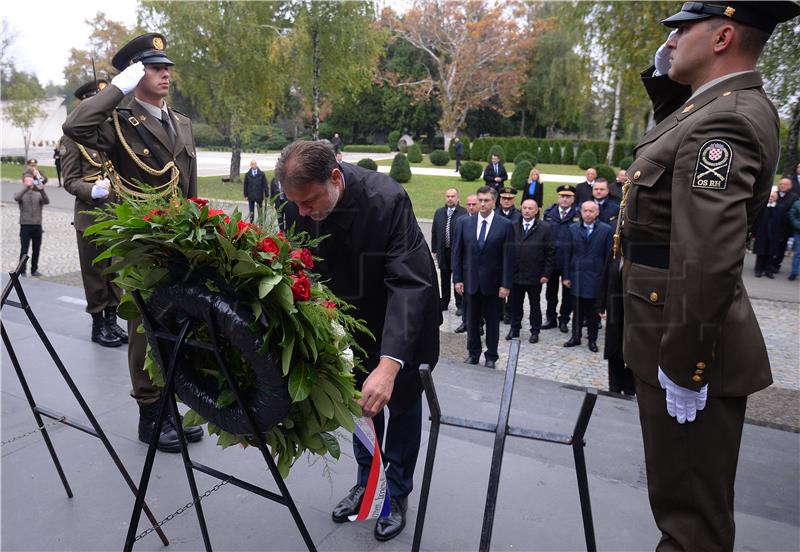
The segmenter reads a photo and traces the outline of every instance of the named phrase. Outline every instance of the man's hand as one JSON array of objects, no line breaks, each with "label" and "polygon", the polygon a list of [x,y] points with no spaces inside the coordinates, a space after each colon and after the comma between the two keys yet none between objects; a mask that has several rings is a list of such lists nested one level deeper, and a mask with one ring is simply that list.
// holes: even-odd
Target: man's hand
[{"label": "man's hand", "polygon": [[501,177],[498,176],[494,178],[495,182],[500,182],[502,181]]},{"label": "man's hand", "polygon": [[96,181],[91,190],[91,195],[92,199],[101,199],[106,197],[109,195],[110,185],[110,181],[106,178]]},{"label": "man's hand", "polygon": [[464,284],[463,282],[459,282],[454,284],[454,288],[456,292],[460,295],[464,295]]},{"label": "man's hand", "polygon": [[499,294],[498,294],[501,299],[504,299],[508,297],[510,293],[510,290],[501,286],[499,289]]},{"label": "man's hand", "polygon": [[548,278],[543,276],[543,277],[540,278],[540,284],[545,285],[543,284],[547,284],[549,280]]},{"label": "man's hand", "polygon": [[112,79],[111,84],[115,86],[123,92],[123,94],[127,94],[134,90],[145,74],[144,66],[142,62],[138,62],[129,66],[123,71]]},{"label": "man's hand", "polygon": [[667,39],[658,49],[654,58],[655,72],[654,76],[666,75],[671,67],[671,63],[670,59],[671,53],[671,49],[666,45],[677,31],[677,29],[671,32]]},{"label": "man's hand", "polygon": [[566,280],[562,279],[562,283],[565,287],[570,288],[571,288],[571,280]]},{"label": "man's hand", "polygon": [[706,404],[708,385],[704,385],[699,392],[679,386],[670,380],[660,367],[658,369],[658,379],[662,388],[666,390],[666,405],[668,414],[677,419],[678,423],[682,424],[687,421],[691,422],[695,420],[697,412],[703,410]]},{"label": "man's hand", "polygon": [[400,364],[392,359],[384,357],[380,359],[378,366],[368,375],[362,387],[362,397],[358,400],[358,404],[362,407],[363,414],[368,417],[372,417],[379,413],[389,401],[391,397],[396,376],[400,369]]}]

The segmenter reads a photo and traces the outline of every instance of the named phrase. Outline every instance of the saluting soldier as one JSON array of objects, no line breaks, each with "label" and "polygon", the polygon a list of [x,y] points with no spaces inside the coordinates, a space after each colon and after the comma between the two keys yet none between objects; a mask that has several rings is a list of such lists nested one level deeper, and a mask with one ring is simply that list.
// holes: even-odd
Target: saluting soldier
[{"label": "saluting soldier", "polygon": [[767,350],[741,278],[746,236],[756,215],[764,206],[772,184],[779,149],[777,112],[764,92],[756,64],[763,47],[776,24],[800,14],[798,2],[689,2],[662,23],[676,29],[656,54],[655,65],[643,73],[643,81],[653,102],[657,124],[637,145],[624,192],[621,228],[624,290],[624,358],[634,372],[644,443],[650,503],[662,536],[657,550],[732,550],[734,542],[734,481],[748,395],[764,388],[772,382]]},{"label": "saluting soldier", "polygon": [[[116,195],[110,188],[110,181],[104,176],[103,158],[97,151],[83,146],[64,136],[60,140],[57,150],[61,161],[63,184],[66,191],[75,196],[74,225],[76,232],[81,273],[87,305],[86,310],[92,317],[91,341],[106,347],[117,347],[128,341],[128,336],[116,322],[116,311],[122,292],[112,281],[113,277],[102,273],[112,262],[108,258],[94,265],[92,261],[102,252],[92,242],[84,237],[83,232],[96,221],[88,212],[106,203],[115,201]],[[103,79],[82,84],[73,94],[81,101],[94,95],[109,84]]]},{"label": "saluting soldier", "polygon": [[[81,145],[101,152],[114,167],[108,172],[112,188],[119,200],[135,200],[150,197],[170,197],[178,194],[191,197],[196,195],[196,155],[191,119],[166,105],[165,98],[169,94],[171,61],[165,54],[166,40],[160,33],[147,33],[132,40],[120,49],[112,59],[112,65],[121,72],[113,78],[110,85],[79,104],[63,125],[64,133]],[[158,449],[164,451],[179,452],[179,441],[172,421],[166,420],[160,429],[155,427],[160,391],[150,380],[143,367],[146,348],[146,337],[136,331],[141,319],[128,322],[129,345],[128,356],[133,390],[131,394],[138,402],[140,413],[138,435],[142,442],[149,442],[153,431],[159,430]],[[202,439],[202,428],[192,427],[185,435],[190,442]],[[142,190],[136,182],[146,183],[150,188]]]}]

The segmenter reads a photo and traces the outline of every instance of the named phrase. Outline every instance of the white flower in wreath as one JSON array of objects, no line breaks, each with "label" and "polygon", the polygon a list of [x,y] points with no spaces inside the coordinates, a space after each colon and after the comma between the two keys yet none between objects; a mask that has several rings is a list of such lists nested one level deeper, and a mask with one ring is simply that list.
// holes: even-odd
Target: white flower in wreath
[{"label": "white flower in wreath", "polygon": [[344,327],[336,321],[332,319],[331,324],[331,332],[334,339],[334,346],[338,347],[340,342],[346,337],[346,333]]},{"label": "white flower in wreath", "polygon": [[354,354],[352,349],[349,347],[340,352],[340,356],[344,362],[348,369],[352,370],[354,367]]}]

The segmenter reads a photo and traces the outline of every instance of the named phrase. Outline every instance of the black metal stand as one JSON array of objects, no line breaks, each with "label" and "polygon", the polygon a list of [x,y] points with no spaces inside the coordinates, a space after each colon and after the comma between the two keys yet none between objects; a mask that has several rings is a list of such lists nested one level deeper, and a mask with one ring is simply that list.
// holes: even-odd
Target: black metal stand
[{"label": "black metal stand", "polygon": [[[245,415],[253,437],[281,493],[275,493],[194,461],[190,459],[184,432],[181,424],[175,424],[181,447],[181,454],[206,551],[212,551],[210,539],[194,475],[196,470],[283,505],[288,508],[309,551],[316,552],[315,545],[266,445],[263,435],[245,404],[241,392],[230,370],[222,357],[214,321],[209,311],[206,315],[204,322],[209,331],[211,343],[188,339],[189,332],[195,323],[191,318],[183,322],[177,335],[157,326],[139,292],[133,292],[133,296],[141,315],[146,334],[150,335],[154,358],[165,375],[165,386],[162,392],[156,426],[160,428],[169,408],[173,419],[179,419],[174,390],[176,373],[182,349],[187,346],[203,350],[213,354],[219,366]],[[154,432],[147,454],[124,548],[125,552],[131,552],[136,538],[136,533],[154,462],[159,432]],[[168,362],[165,362],[164,351],[171,351]]]},{"label": "black metal stand", "polygon": [[[47,447],[68,497],[72,499],[73,495],[54,447],[43,421],[42,417],[51,419],[100,439],[123,478],[135,496],[138,492],[136,486],[70,375],[34,314],[23,290],[19,278],[21,272],[27,261],[27,256],[23,256],[15,271],[9,273],[10,279],[4,289],[0,298],[0,310],[7,305],[23,310],[41,341],[88,420],[90,425],[69,417],[49,408],[40,405],[35,401],[9,337],[3,324],[0,320],[0,331],[3,343],[8,353],[33,415]],[[155,525],[156,520],[149,508],[143,503],[144,510],[149,520]],[[166,536],[160,529],[156,531],[165,547],[170,543]],[[15,291],[19,301],[8,299],[12,291]]]},{"label": "black metal stand", "polygon": [[587,389],[572,435],[566,435],[508,425],[520,345],[519,339],[514,338],[511,343],[497,424],[471,419],[442,415],[430,369],[427,365],[421,365],[420,371],[430,412],[431,425],[416,524],[412,547],[412,552],[419,552],[426,512],[440,425],[445,425],[493,433],[495,437],[479,551],[487,552],[490,548],[506,436],[510,436],[571,446],[573,451],[587,551],[595,552],[596,548],[586,467],[583,449],[585,445],[584,437],[597,397],[597,390]]}]

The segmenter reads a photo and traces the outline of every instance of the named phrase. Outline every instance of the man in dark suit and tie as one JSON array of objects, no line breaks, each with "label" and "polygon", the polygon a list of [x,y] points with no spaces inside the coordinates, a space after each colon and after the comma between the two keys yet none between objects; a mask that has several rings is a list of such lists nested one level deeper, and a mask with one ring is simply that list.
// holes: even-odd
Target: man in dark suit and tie
[{"label": "man in dark suit and tie", "polygon": [[[346,163],[337,164],[332,147],[320,141],[296,141],[282,150],[275,171],[288,202],[284,210],[286,228],[295,225],[296,232],[308,232],[312,240],[327,235],[312,251],[319,258],[314,267],[336,295],[353,306],[352,316],[363,319],[375,338],[359,333],[355,337],[363,353],[357,352],[366,371],[355,371],[356,380],[363,397],[359,400],[364,416],[372,417],[379,442],[383,442],[391,509],[389,516],[378,520],[374,532],[376,540],[384,541],[395,537],[404,528],[407,498],[413,488],[413,475],[421,439],[421,381],[418,369],[423,362],[434,368],[439,356],[439,326],[442,321],[435,267],[429,248],[419,227],[408,195],[401,186],[387,175]],[[365,493],[372,457],[358,439],[353,439],[355,455],[359,466],[356,484],[332,511],[333,522],[342,523],[357,512]],[[389,424],[385,428],[383,406],[388,406],[390,414]]]},{"label": "man in dark suit and tie", "polygon": [[588,333],[588,349],[594,353],[599,351],[596,343],[599,327],[599,316],[596,306],[596,300],[602,280],[605,263],[613,244],[613,227],[598,220],[599,211],[598,206],[592,201],[586,201],[581,206],[582,222],[569,227],[569,238],[565,245],[563,284],[570,289],[573,301],[572,336],[563,346],[570,348],[581,344],[582,326],[586,321]]},{"label": "man in dark suit and tie", "polygon": [[486,167],[483,174],[483,178],[487,186],[488,186],[494,191],[495,199],[495,208],[500,208],[500,200],[499,195],[500,189],[504,187],[504,182],[508,179],[508,175],[499,156],[494,153],[491,157],[491,161]]},{"label": "man in dark suit and tie", "polygon": [[[459,205],[458,189],[450,188],[445,193],[445,206],[436,210],[433,220],[431,238],[434,257],[438,263],[441,281],[440,290],[441,295],[440,306],[442,311],[447,311],[450,300],[450,289],[452,285],[452,273],[451,252],[457,220],[468,213],[466,209]],[[461,315],[462,303],[462,298],[461,294],[455,294],[456,315]]]},{"label": "man in dark suit and tie", "polygon": [[586,180],[578,184],[575,188],[576,200],[575,204],[580,211],[580,207],[584,202],[593,199],[592,190],[598,177],[597,170],[591,167],[586,170]]},{"label": "man in dark suit and tie", "polygon": [[505,299],[509,294],[512,285],[513,271],[513,226],[507,219],[496,215],[494,208],[494,196],[490,187],[484,186],[477,190],[479,212],[477,216],[465,218],[459,227],[453,247],[453,278],[457,293],[466,294],[468,307],[468,357],[465,362],[477,365],[481,351],[480,318],[484,317],[486,324],[486,341],[485,366],[494,369],[498,354],[497,349],[499,340],[500,306],[498,298]]},{"label": "man in dark suit and tie", "polygon": [[[580,214],[574,203],[575,195],[575,188],[570,185],[559,185],[557,189],[558,198],[556,203],[545,211],[543,218],[551,227],[552,240],[555,250],[555,267],[547,284],[546,293],[547,304],[546,315],[546,322],[541,328],[545,330],[558,327],[562,333],[569,333],[568,324],[572,310],[572,302],[568,288],[563,285],[563,274],[565,242],[569,239],[569,227],[580,220]],[[559,288],[561,288],[561,304],[559,309],[558,301]]]},{"label": "man in dark suit and tie", "polygon": [[510,296],[511,329],[505,339],[509,340],[519,336],[521,328],[525,296],[528,295],[530,306],[530,332],[529,343],[538,343],[542,321],[540,298],[542,285],[546,284],[554,268],[554,250],[551,238],[551,229],[549,224],[538,219],[539,207],[534,199],[526,199],[521,206],[521,217],[513,223],[515,238],[515,245],[513,285]]},{"label": "man in dark suit and tie", "polygon": [[597,205],[599,209],[599,220],[607,224],[614,226],[619,213],[619,203],[609,196],[609,182],[603,177],[597,179],[592,189],[593,200]]},{"label": "man in dark suit and tie", "polygon": [[265,173],[259,169],[256,160],[251,160],[250,165],[250,170],[245,174],[243,185],[243,191],[244,197],[248,200],[249,210],[249,220],[253,223],[255,211],[254,207],[257,203],[259,216],[261,215],[263,207],[263,202],[268,189],[268,185]]}]

